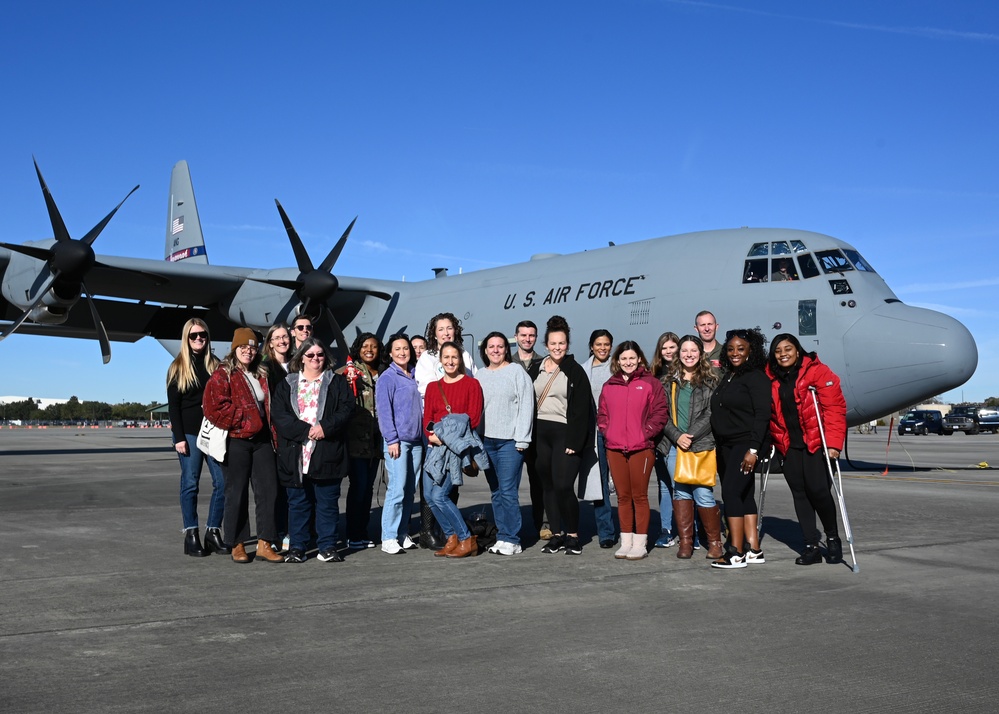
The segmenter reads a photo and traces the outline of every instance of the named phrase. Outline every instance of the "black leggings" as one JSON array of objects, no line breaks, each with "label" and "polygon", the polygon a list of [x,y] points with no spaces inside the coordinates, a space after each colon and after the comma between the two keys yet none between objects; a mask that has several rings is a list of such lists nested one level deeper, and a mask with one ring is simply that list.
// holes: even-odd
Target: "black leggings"
[{"label": "black leggings", "polygon": [[828,537],[838,537],[838,528],[835,503],[830,488],[829,477],[823,452],[809,453],[806,449],[790,448],[784,458],[783,473],[792,493],[795,511],[806,545],[817,546],[820,534],[816,527],[816,513],[819,518]]},{"label": "black leggings", "polygon": [[556,534],[562,532],[577,533],[579,520],[579,503],[575,491],[575,484],[580,468],[580,454],[569,455],[565,453],[566,444],[567,425],[546,420],[537,420],[535,428],[536,455],[535,468],[543,487],[545,508],[551,529]]},{"label": "black leggings", "polygon": [[736,518],[759,513],[755,499],[755,470],[747,474],[741,471],[742,460],[751,446],[747,442],[738,444],[720,445],[716,446],[716,453],[718,472],[721,480],[722,496],[726,518]]}]

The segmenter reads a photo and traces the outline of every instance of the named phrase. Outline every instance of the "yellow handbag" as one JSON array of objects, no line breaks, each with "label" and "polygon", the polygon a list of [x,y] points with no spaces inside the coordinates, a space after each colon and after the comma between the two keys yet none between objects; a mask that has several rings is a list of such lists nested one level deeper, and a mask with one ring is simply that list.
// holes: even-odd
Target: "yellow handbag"
[{"label": "yellow handbag", "polygon": [[[715,450],[697,452],[685,451],[677,447],[677,455],[674,482],[697,486],[714,487],[716,480],[717,466]],[[674,381],[671,385],[671,414],[676,425],[676,384]]]}]

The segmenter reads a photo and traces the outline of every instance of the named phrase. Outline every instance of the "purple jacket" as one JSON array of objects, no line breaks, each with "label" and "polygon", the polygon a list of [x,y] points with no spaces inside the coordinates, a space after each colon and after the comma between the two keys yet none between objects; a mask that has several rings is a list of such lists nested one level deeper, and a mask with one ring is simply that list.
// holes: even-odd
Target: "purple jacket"
[{"label": "purple jacket", "polygon": [[387,444],[393,444],[402,441],[413,443],[422,443],[423,431],[421,423],[423,411],[418,387],[414,377],[408,376],[393,362],[379,377],[375,392],[376,411],[381,434]]}]

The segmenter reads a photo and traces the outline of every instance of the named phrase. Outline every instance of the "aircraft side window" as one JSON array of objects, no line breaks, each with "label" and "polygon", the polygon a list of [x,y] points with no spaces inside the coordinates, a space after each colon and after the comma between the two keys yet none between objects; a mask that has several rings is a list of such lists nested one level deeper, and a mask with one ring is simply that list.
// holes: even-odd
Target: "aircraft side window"
[{"label": "aircraft side window", "polygon": [[743,283],[756,283],[767,282],[768,276],[768,259],[763,258],[761,259],[746,260],[745,263],[743,278]]},{"label": "aircraft side window", "polygon": [[817,334],[817,321],[816,310],[817,300],[798,300],[798,332],[799,336],[812,336]]},{"label": "aircraft side window", "polygon": [[791,254],[790,247],[786,241],[775,241],[771,243],[771,255],[787,255]]},{"label": "aircraft side window", "polygon": [[805,252],[807,249],[803,242],[799,240],[792,240],[791,243],[793,252],[796,254]]},{"label": "aircraft side window", "polygon": [[821,274],[813,256],[809,252],[798,256],[798,261],[801,276],[805,279],[813,278]]},{"label": "aircraft side window", "polygon": [[748,254],[749,257],[764,256],[768,255],[768,250],[769,248],[768,243],[757,243],[752,246]]},{"label": "aircraft side window", "polygon": [[876,273],[876,272],[863,258],[858,251],[849,249],[844,249],[844,252],[857,270],[862,271]]},{"label": "aircraft side window", "polygon": [[838,250],[818,251],[816,255],[822,268],[825,273],[839,273],[853,270],[853,267],[843,254]]}]

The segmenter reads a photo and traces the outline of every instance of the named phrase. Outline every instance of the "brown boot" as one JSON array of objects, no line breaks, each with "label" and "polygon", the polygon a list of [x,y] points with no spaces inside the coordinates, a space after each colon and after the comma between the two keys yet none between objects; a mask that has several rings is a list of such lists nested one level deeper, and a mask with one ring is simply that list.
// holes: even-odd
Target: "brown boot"
[{"label": "brown boot", "polygon": [[273,550],[270,543],[266,540],[258,540],[258,542],[255,554],[255,559],[261,559],[264,561],[272,563],[283,563],[285,558]]},{"label": "brown boot", "polygon": [[459,542],[456,548],[451,552],[446,555],[450,558],[460,558],[478,555],[477,537],[471,534],[470,537]]},{"label": "brown boot", "polygon": [[458,536],[455,534],[449,536],[443,549],[434,552],[433,555],[437,557],[445,557],[450,555],[458,547],[459,543]]},{"label": "brown boot", "polygon": [[250,559],[246,552],[243,543],[238,543],[232,547],[231,557],[234,562],[242,564],[249,563]]},{"label": "brown boot", "polygon": [[694,502],[688,499],[680,500],[673,499],[674,516],[678,529],[679,544],[676,557],[680,559],[691,559],[693,552],[694,506]]},{"label": "brown boot", "polygon": [[720,559],[724,554],[724,549],[721,534],[721,520],[719,507],[716,505],[710,508],[698,507],[699,515],[707,535],[707,544],[708,548],[706,557],[709,559]]}]

